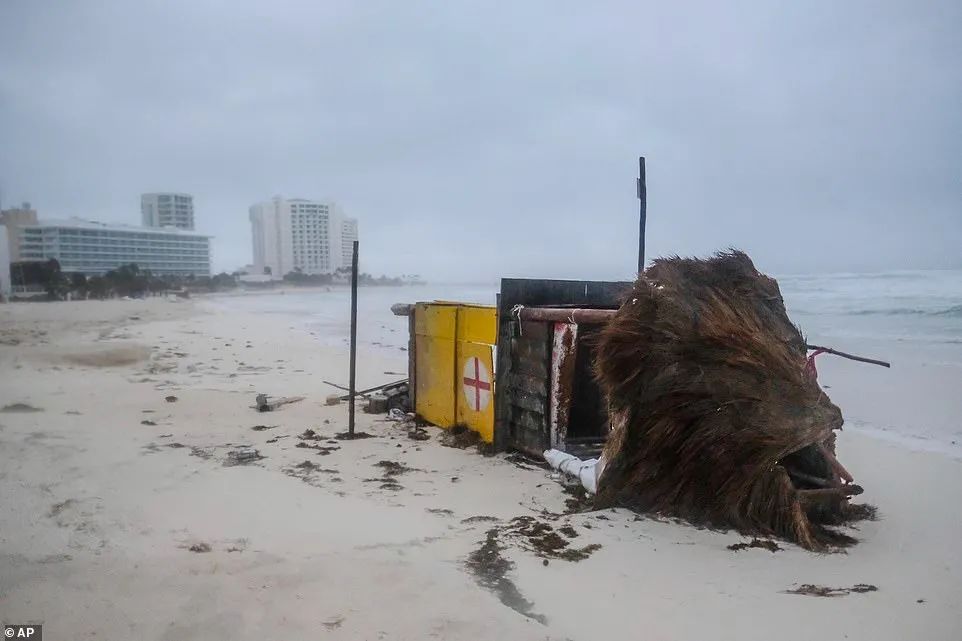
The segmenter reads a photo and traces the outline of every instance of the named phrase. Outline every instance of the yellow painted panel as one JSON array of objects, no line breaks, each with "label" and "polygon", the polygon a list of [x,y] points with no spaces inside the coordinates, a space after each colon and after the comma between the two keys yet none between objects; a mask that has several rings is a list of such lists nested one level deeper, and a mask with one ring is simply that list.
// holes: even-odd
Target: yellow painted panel
[{"label": "yellow painted panel", "polygon": [[418,303],[415,308],[416,413],[424,419],[442,428],[450,428],[458,423],[478,432],[486,443],[493,443],[494,407],[494,392],[493,345],[496,340],[496,309],[491,306],[464,305],[445,301],[430,303]]},{"label": "yellow painted panel", "polygon": [[453,339],[455,336],[457,304],[417,303],[415,310],[415,335],[426,335],[440,338]]},{"label": "yellow painted panel", "polygon": [[455,333],[457,306],[418,304],[415,310],[416,353],[416,413],[429,422],[442,427],[450,427],[456,423],[456,406],[453,384],[455,373]]},{"label": "yellow painted panel", "polygon": [[457,341],[458,360],[456,388],[457,422],[479,433],[483,441],[493,443],[494,421],[494,402],[493,349],[489,344]]},{"label": "yellow painted panel", "polygon": [[459,308],[459,316],[457,324],[458,339],[476,343],[495,344],[497,333],[496,308],[492,306],[474,306],[464,305]]}]

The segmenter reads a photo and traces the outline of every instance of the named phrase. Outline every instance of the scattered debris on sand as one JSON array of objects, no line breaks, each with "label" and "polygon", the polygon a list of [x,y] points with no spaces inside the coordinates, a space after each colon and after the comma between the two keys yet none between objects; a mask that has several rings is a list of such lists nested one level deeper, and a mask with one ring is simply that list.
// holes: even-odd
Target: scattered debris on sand
[{"label": "scattered debris on sand", "polygon": [[483,522],[496,522],[500,520],[499,518],[493,516],[483,515],[477,515],[462,519],[460,523],[467,524]]},{"label": "scattered debris on sand", "polygon": [[844,596],[853,593],[865,593],[878,591],[877,586],[866,584],[857,584],[849,588],[834,588],[809,584],[802,584],[798,588],[783,591],[784,593],[820,597],[831,597]]},{"label": "scattered debris on sand", "polygon": [[427,431],[423,428],[419,427],[414,427],[409,429],[407,433],[407,437],[412,440],[419,441],[429,440],[430,436]]},{"label": "scattered debris on sand", "polygon": [[439,437],[441,444],[446,447],[461,449],[467,449],[476,446],[479,450],[485,447],[479,433],[462,425],[455,425],[448,429],[441,430]]},{"label": "scattered debris on sand", "polygon": [[[323,487],[317,475],[320,473],[332,475],[338,474],[338,470],[330,468],[324,468],[308,460],[305,460],[300,463],[283,468],[282,471],[289,476],[299,479],[305,483],[314,487]],[[329,479],[333,482],[339,482],[340,478],[335,476]]]},{"label": "scattered debris on sand", "polygon": [[142,425],[149,426],[156,426],[157,424],[154,420],[145,419],[140,422]]},{"label": "scattered debris on sand", "polygon": [[503,460],[512,464],[521,469],[528,470],[550,469],[550,466],[542,460],[537,460],[526,455],[520,452],[515,451],[504,456]]},{"label": "scattered debris on sand", "polygon": [[52,505],[48,513],[48,517],[54,518],[62,512],[67,508],[77,503],[76,499],[69,499]]},{"label": "scattered debris on sand", "polygon": [[329,439],[327,437],[318,433],[312,429],[307,429],[296,437],[300,440],[295,446],[299,448],[305,448],[315,450],[318,455],[327,455],[340,449],[339,447],[324,446],[319,444],[312,444],[309,442],[315,442]]},{"label": "scattered debris on sand", "polygon": [[190,552],[199,553],[208,553],[212,551],[211,545],[205,542],[200,542],[189,545],[187,548]]},{"label": "scattered debris on sand", "polygon": [[444,508],[426,508],[426,512],[433,514],[448,516],[453,516],[454,514],[453,510],[448,509]]},{"label": "scattered debris on sand", "polygon": [[565,499],[565,511],[569,514],[584,512],[592,509],[592,502],[584,487],[579,484],[567,484],[562,486],[564,493],[570,497]]},{"label": "scattered debris on sand", "polygon": [[[479,584],[497,594],[502,603],[531,619],[546,623],[544,616],[533,613],[533,604],[526,600],[507,575],[515,565],[503,556],[505,545],[509,544],[532,553],[543,560],[543,565],[547,566],[552,559],[574,562],[585,560],[602,547],[597,543],[578,548],[571,547],[569,540],[579,535],[569,523],[557,531],[548,523],[529,516],[518,516],[505,523],[493,527],[487,531],[485,539],[477,550],[473,551],[466,560],[466,566],[474,575]],[[475,516],[462,519],[461,523],[470,523],[500,520],[490,516]],[[563,533],[567,539],[557,533]]]},{"label": "scattered debris on sand", "polygon": [[207,448],[196,446],[190,447],[190,455],[195,456],[204,460],[208,460],[213,458],[213,448]]},{"label": "scattered debris on sand", "polygon": [[227,458],[224,462],[225,466],[247,465],[267,457],[261,455],[257,449],[250,447],[242,447],[228,452]]},{"label": "scattered debris on sand", "polygon": [[279,426],[275,425],[257,425],[251,428],[254,431],[264,431],[272,429],[274,429]]},{"label": "scattered debris on sand", "polygon": [[514,568],[514,564],[502,555],[503,547],[499,540],[499,529],[493,528],[487,531],[485,540],[478,549],[470,553],[465,563],[466,567],[474,576],[478,584],[497,595],[501,603],[528,618],[546,625],[548,620],[542,615],[533,612],[534,604],[526,599],[507,574]]},{"label": "scattered debris on sand", "polygon": [[169,403],[173,403],[179,401],[178,397],[173,395],[170,395],[165,397],[165,401]]},{"label": "scattered debris on sand", "polygon": [[[585,560],[602,547],[600,544],[590,544],[581,548],[570,547],[569,541],[558,534],[548,523],[529,516],[520,516],[512,519],[502,529],[503,534],[508,538],[518,542],[524,548],[534,552],[536,556],[548,559],[560,559],[575,562]],[[565,533],[568,538],[573,538],[579,536],[569,524]]]},{"label": "scattered debris on sand", "polygon": [[374,438],[374,435],[363,431],[359,432],[355,432],[353,435],[346,431],[335,434],[334,438],[338,440],[357,440],[361,439]]},{"label": "scattered debris on sand", "polygon": [[375,464],[375,467],[383,468],[385,477],[392,477],[412,471],[421,471],[414,468],[411,468],[402,463],[397,461],[382,460]]},{"label": "scattered debris on sand", "polygon": [[312,472],[318,472],[332,474],[337,474],[339,470],[330,468],[324,468],[305,459],[304,461],[294,466],[294,468]]},{"label": "scattered debris on sand", "polygon": [[295,403],[304,400],[305,397],[301,396],[276,398],[272,399],[267,394],[257,394],[255,400],[255,409],[260,412],[267,412],[274,411],[285,405]]},{"label": "scattered debris on sand", "polygon": [[327,621],[323,621],[322,624],[327,630],[334,630],[340,628],[346,617],[341,616],[337,616]]},{"label": "scattered debris on sand", "polygon": [[376,483],[381,483],[380,488],[385,490],[398,491],[404,489],[403,486],[398,483],[397,478],[399,475],[414,471],[422,471],[415,468],[408,467],[402,463],[395,461],[382,460],[373,465],[384,470],[381,478],[371,478],[363,479],[364,482]]},{"label": "scattered debris on sand", "polygon": [[341,448],[337,447],[325,446],[317,444],[311,444],[305,441],[301,441],[296,444],[297,448],[311,449],[321,456],[325,456],[330,454],[335,451],[337,451]]},{"label": "scattered debris on sand", "polygon": [[13,413],[31,413],[44,411],[43,409],[24,403],[17,402],[3,406],[0,410],[0,412]]},{"label": "scattered debris on sand", "polygon": [[768,550],[773,553],[774,553],[783,549],[778,544],[773,541],[754,538],[749,542],[741,542],[727,546],[727,549],[734,551],[738,551],[750,548],[759,548]]}]

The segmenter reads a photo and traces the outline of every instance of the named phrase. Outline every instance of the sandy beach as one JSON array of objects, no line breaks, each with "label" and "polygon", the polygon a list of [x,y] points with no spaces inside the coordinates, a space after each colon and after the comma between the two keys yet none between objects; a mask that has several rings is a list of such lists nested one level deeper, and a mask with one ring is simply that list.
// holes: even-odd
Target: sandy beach
[{"label": "sandy beach", "polygon": [[[778,550],[728,548],[747,538],[618,510],[569,512],[569,497],[547,471],[508,455],[486,456],[442,444],[441,430],[427,427],[428,440],[413,440],[395,423],[361,412],[358,427],[374,437],[350,442],[332,438],[347,426],[347,405],[325,406],[324,397],[336,391],[320,381],[347,381],[347,349],[324,344],[297,320],[280,314],[228,311],[210,302],[154,300],[2,305],[0,318],[0,622],[43,622],[45,639],[537,639],[873,639],[958,639],[962,628],[962,461],[948,454],[913,449],[854,430],[842,431],[837,448],[879,516],[848,532],[861,541],[843,553],[814,554],[782,541]],[[825,374],[844,413],[848,397],[864,418],[872,407],[896,406],[890,394],[849,384],[850,367],[829,365]],[[361,387],[396,379],[406,369],[406,353],[360,352],[358,380]],[[258,392],[306,399],[263,415],[250,408]],[[251,445],[265,457],[250,464],[230,465],[229,451]],[[805,583],[839,589],[827,597],[791,593]],[[545,550],[530,531],[555,534],[565,544]],[[932,403],[914,405],[910,395],[900,405],[902,412],[932,412]]]}]

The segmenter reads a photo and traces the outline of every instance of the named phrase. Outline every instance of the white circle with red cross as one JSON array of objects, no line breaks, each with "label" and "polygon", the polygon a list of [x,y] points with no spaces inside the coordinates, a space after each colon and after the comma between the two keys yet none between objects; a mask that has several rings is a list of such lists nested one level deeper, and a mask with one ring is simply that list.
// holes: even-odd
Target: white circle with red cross
[{"label": "white circle with red cross", "polygon": [[484,364],[476,357],[468,357],[465,362],[463,370],[463,389],[468,408],[476,412],[481,412],[486,408],[490,400],[491,392],[491,379],[488,371]]}]

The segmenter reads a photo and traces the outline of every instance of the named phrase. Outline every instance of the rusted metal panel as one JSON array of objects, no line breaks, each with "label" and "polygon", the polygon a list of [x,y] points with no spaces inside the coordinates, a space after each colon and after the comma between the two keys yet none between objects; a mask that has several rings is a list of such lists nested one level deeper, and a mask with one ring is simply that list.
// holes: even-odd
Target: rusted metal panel
[{"label": "rusted metal panel", "polygon": [[520,390],[516,389],[509,392],[509,397],[511,405],[518,407],[544,415],[547,415],[547,399],[545,395],[530,392],[526,390]]},{"label": "rusted metal panel", "polygon": [[559,308],[526,307],[518,311],[522,321],[529,320],[538,321],[561,322],[583,324],[599,324],[607,322],[618,311],[614,309]]},{"label": "rusted metal panel", "polygon": [[518,388],[525,389],[542,396],[547,397],[549,389],[548,380],[543,376],[537,376],[531,375],[521,372],[512,372],[500,378],[503,383],[513,388]]},{"label": "rusted metal panel", "polygon": [[519,359],[542,359],[548,356],[547,341],[543,336],[538,339],[526,337],[517,337],[510,340],[510,348],[513,357]]},{"label": "rusted metal panel", "polygon": [[545,380],[547,385],[549,374],[549,368],[548,357],[546,353],[544,360],[524,359],[517,359],[518,366],[515,370],[515,372],[523,375],[537,377]]},{"label": "rusted metal panel", "polygon": [[572,397],[578,341],[578,324],[563,322],[554,322],[551,361],[551,375],[549,399],[549,430],[551,447],[562,449],[566,440]]},{"label": "rusted metal panel", "polygon": [[547,433],[544,428],[545,424],[545,417],[541,414],[521,408],[513,407],[513,420],[515,424],[516,431],[512,441],[512,447],[519,449],[535,456],[539,456],[549,445]]},{"label": "rusted metal panel", "polygon": [[[561,442],[567,434],[571,415],[564,419],[562,403],[552,407],[551,399],[554,365],[558,374],[556,382],[559,388],[575,389],[568,377],[578,377],[577,373],[568,374],[577,353],[577,341],[574,335],[569,357],[552,364],[553,343],[557,328],[552,321],[529,319],[528,310],[535,307],[566,308],[563,315],[556,311],[547,314],[559,314],[558,321],[566,321],[571,318],[571,308],[584,308],[589,310],[584,320],[604,317],[589,308],[617,308],[621,298],[630,288],[631,283],[512,279],[503,279],[498,302],[498,340],[497,369],[500,382],[496,390],[495,449],[513,448],[536,454],[550,446],[553,438]],[[532,379],[544,381],[544,385],[532,385]],[[555,425],[554,438],[551,431],[551,420]],[[564,429],[558,430],[564,420]]]},{"label": "rusted metal panel", "polygon": [[523,321],[518,324],[518,336],[524,338],[535,340],[542,340],[550,336],[551,327],[543,322],[525,322]]},{"label": "rusted metal panel", "polygon": [[510,314],[511,309],[518,304],[530,307],[563,306],[581,307],[614,308],[619,306],[622,297],[629,289],[632,283],[624,282],[559,280],[545,279],[516,279],[510,278],[501,280],[501,297],[499,303],[499,311],[503,314]]}]

